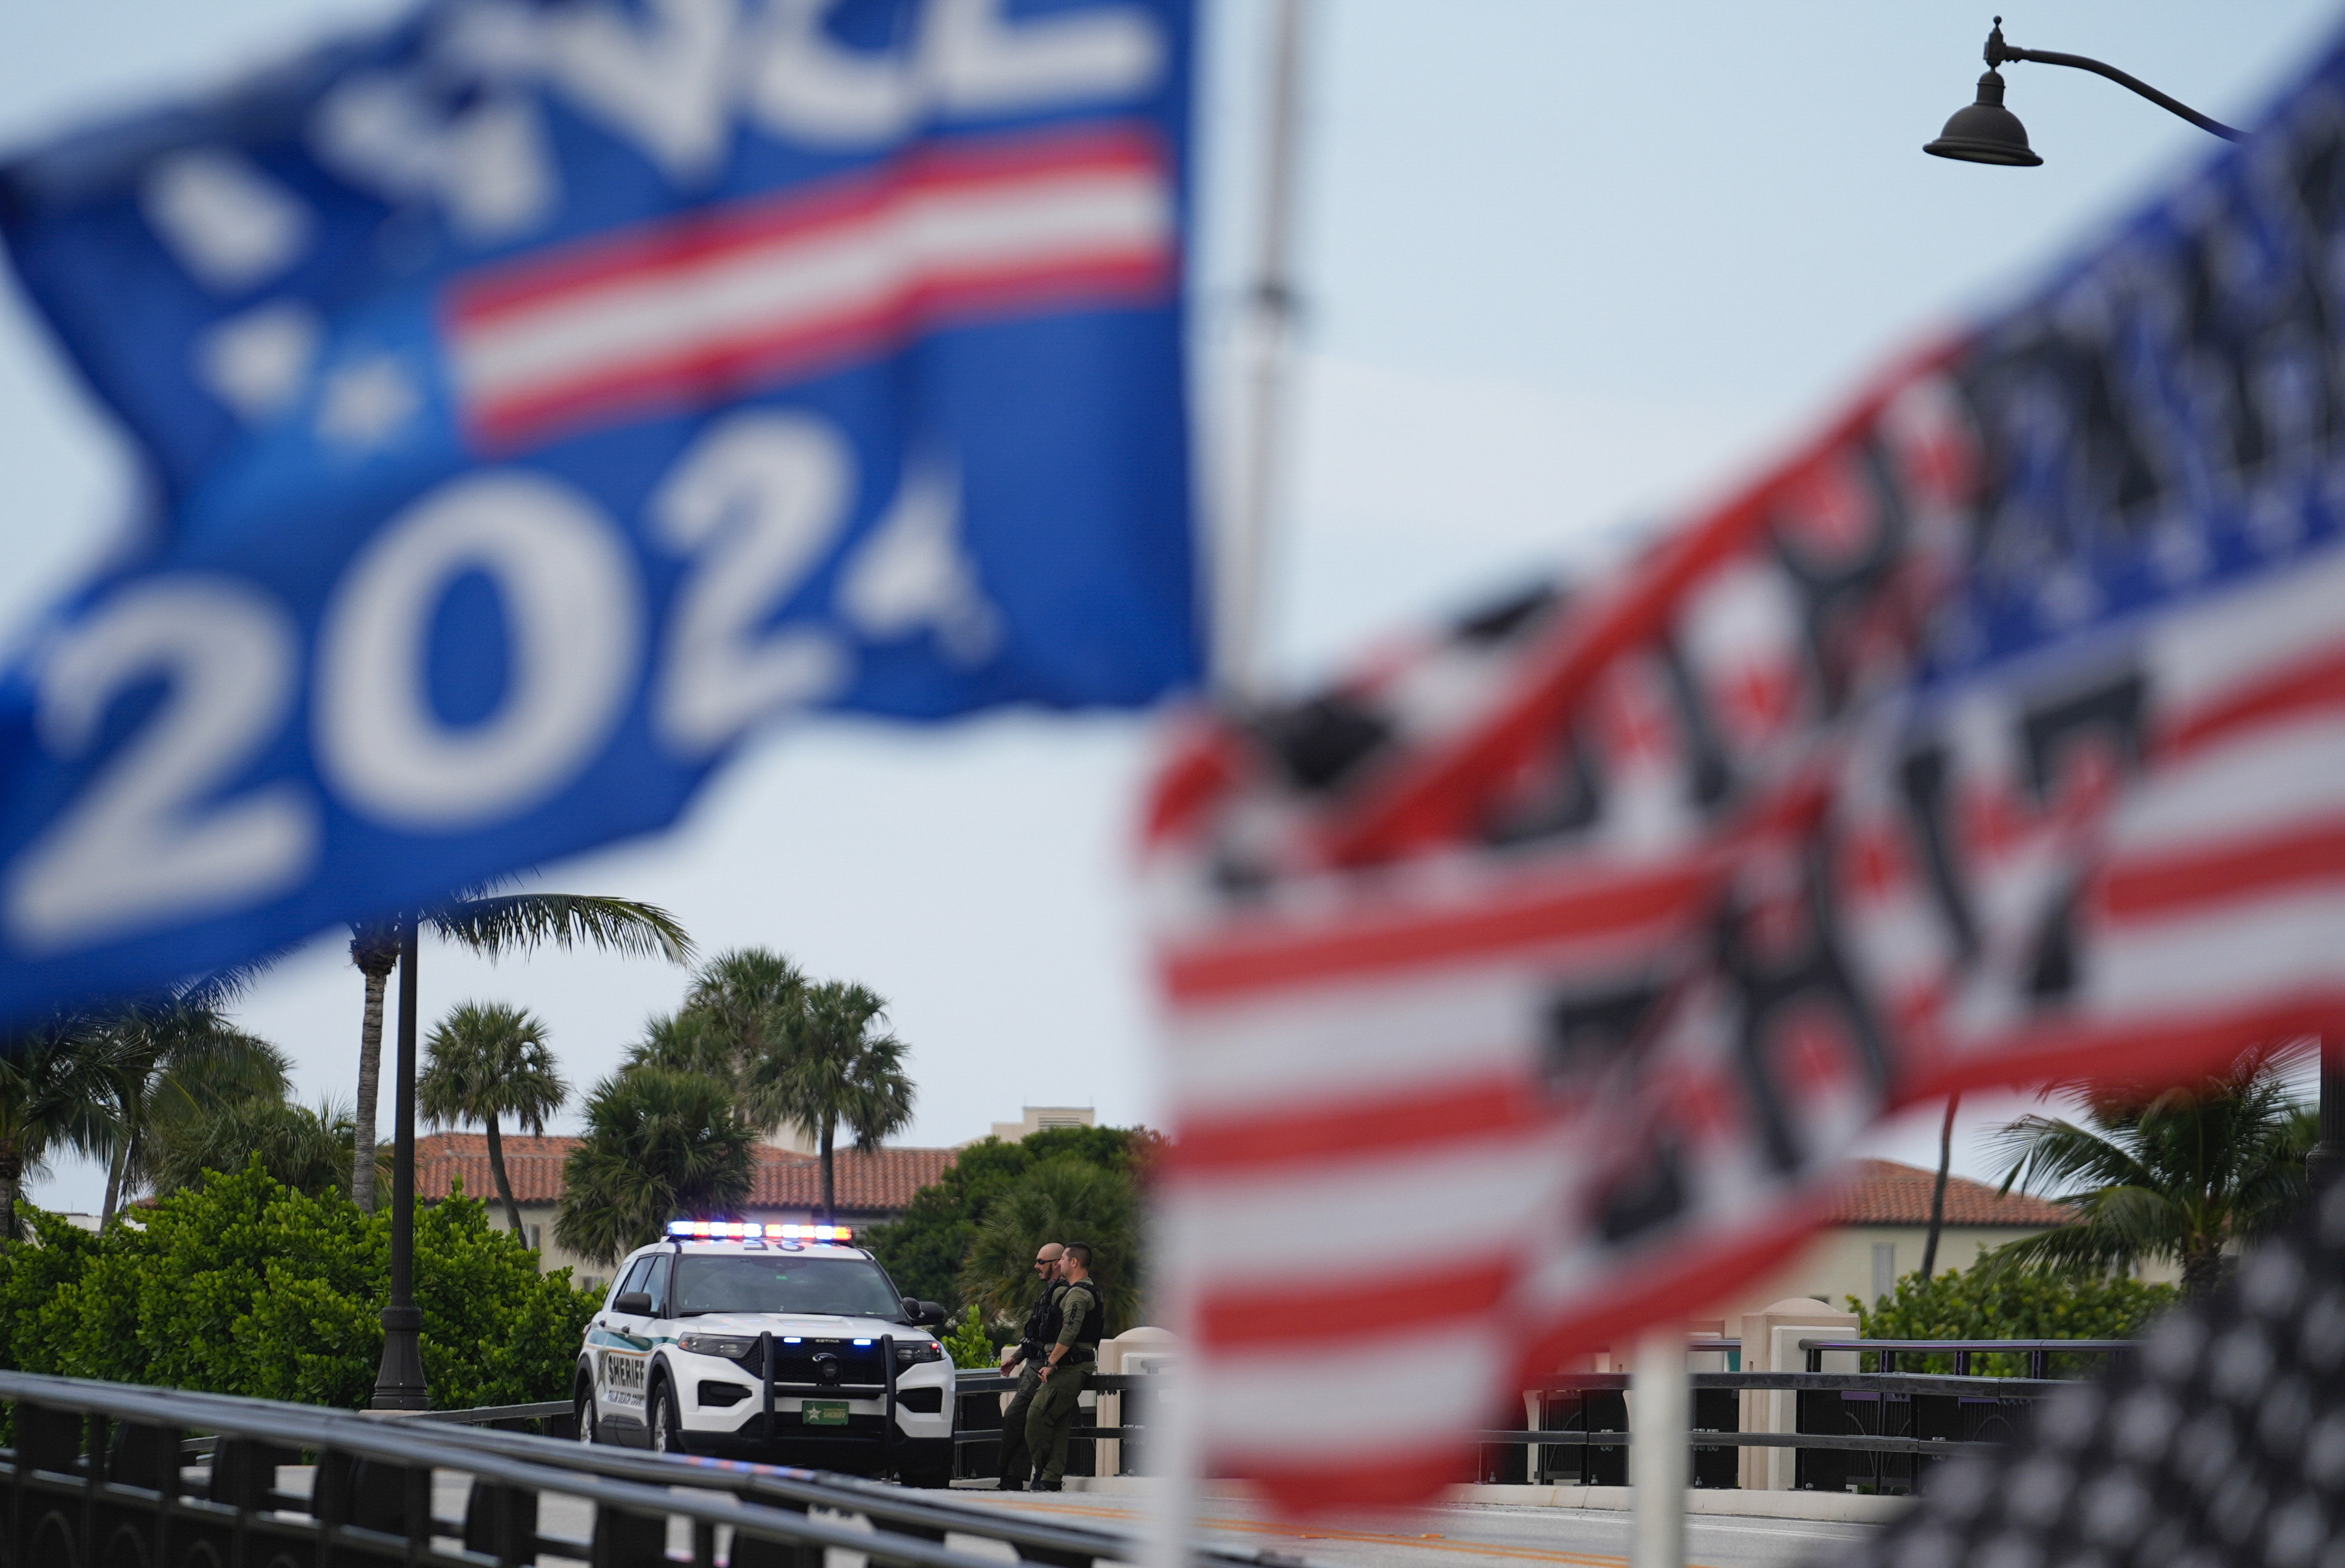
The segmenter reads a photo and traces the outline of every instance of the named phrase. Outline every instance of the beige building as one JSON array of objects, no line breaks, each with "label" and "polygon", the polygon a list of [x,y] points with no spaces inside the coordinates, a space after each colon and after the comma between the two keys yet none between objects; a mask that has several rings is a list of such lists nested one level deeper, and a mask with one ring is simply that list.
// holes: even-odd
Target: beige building
[{"label": "beige building", "polygon": [[1048,1128],[1071,1127],[1095,1127],[1097,1123],[1096,1108],[1067,1107],[1024,1107],[1022,1110],[1022,1120],[1018,1122],[999,1122],[991,1124],[990,1136],[1004,1142],[1018,1142],[1037,1132]]},{"label": "beige building", "polygon": [[[1893,1290],[1896,1279],[1920,1270],[1926,1238],[1935,1172],[1885,1160],[1855,1161],[1832,1210],[1831,1222],[1792,1263],[1737,1291],[1731,1300],[1700,1315],[1716,1328],[1786,1298],[1811,1298],[1842,1310],[1853,1296],[1869,1307]],[[2071,1212],[2063,1205],[2018,1193],[2000,1196],[1993,1186],[1950,1176],[1935,1268],[1938,1273],[1971,1268],[1980,1252],[2067,1223]]]}]

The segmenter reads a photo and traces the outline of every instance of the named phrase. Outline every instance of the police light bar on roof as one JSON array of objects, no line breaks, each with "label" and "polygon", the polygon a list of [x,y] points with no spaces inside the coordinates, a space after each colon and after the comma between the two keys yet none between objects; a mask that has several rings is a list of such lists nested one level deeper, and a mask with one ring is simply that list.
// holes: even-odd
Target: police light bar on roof
[{"label": "police light bar on roof", "polygon": [[667,1225],[667,1235],[674,1239],[746,1239],[806,1240],[845,1243],[852,1240],[853,1229],[848,1226],[815,1225],[676,1219]]}]

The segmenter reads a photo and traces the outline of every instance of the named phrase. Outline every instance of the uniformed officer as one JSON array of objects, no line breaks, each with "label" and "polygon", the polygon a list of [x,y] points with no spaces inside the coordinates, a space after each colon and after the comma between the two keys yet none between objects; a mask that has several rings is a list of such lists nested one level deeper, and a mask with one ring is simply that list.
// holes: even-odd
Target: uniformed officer
[{"label": "uniformed officer", "polygon": [[999,1490],[1024,1490],[1031,1464],[1026,1433],[1029,1413],[1041,1383],[1041,1366],[1051,1346],[1047,1328],[1060,1291],[1064,1288],[1058,1271],[1063,1249],[1060,1243],[1050,1241],[1038,1249],[1033,1264],[1041,1286],[1022,1329],[1020,1340],[1003,1352],[999,1369],[1005,1375],[1019,1368],[1019,1384],[1003,1414]]},{"label": "uniformed officer", "polygon": [[1042,1383],[1028,1414],[1026,1443],[1039,1469],[1031,1489],[1038,1491],[1060,1491],[1067,1462],[1070,1435],[1079,1412],[1079,1399],[1094,1364],[1104,1325],[1103,1297],[1091,1277],[1091,1249],[1082,1242],[1067,1243],[1058,1266],[1063,1285],[1058,1293],[1047,1328],[1050,1348],[1041,1372]]}]

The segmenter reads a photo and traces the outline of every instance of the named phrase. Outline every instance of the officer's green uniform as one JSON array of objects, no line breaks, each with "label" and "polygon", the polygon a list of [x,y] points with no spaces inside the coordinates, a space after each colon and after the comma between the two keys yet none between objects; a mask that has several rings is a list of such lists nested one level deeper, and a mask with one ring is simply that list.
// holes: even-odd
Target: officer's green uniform
[{"label": "officer's green uniform", "polygon": [[1039,1490],[1058,1490],[1065,1472],[1071,1431],[1079,1413],[1079,1399],[1095,1362],[1103,1323],[1103,1300],[1095,1283],[1088,1280],[1066,1283],[1051,1310],[1055,1330],[1049,1341],[1067,1347],[1066,1353],[1042,1382],[1027,1418],[1026,1444],[1039,1467],[1034,1485]]},{"label": "officer's green uniform", "polygon": [[1051,1313],[1066,1284],[1055,1280],[1045,1284],[1030,1313],[1020,1338],[1021,1359],[1018,1387],[1003,1413],[999,1489],[1016,1490],[1026,1485],[1032,1464],[1026,1436],[1028,1418],[1039,1390],[1044,1385],[1039,1371],[1050,1351]]}]

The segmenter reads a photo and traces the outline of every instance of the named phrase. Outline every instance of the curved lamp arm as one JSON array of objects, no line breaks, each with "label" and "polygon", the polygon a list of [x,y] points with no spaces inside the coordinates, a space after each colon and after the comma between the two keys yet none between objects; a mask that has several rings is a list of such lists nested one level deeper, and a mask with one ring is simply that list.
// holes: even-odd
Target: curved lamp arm
[{"label": "curved lamp arm", "polygon": [[2089,71],[2111,80],[2205,130],[2232,142],[2244,141],[2245,134],[2197,111],[2121,70],[2089,57],[2056,52],[2025,50],[2005,43],[1998,15],[1985,48],[1985,58],[1991,70],[2006,62],[2031,62],[2067,66]]}]

